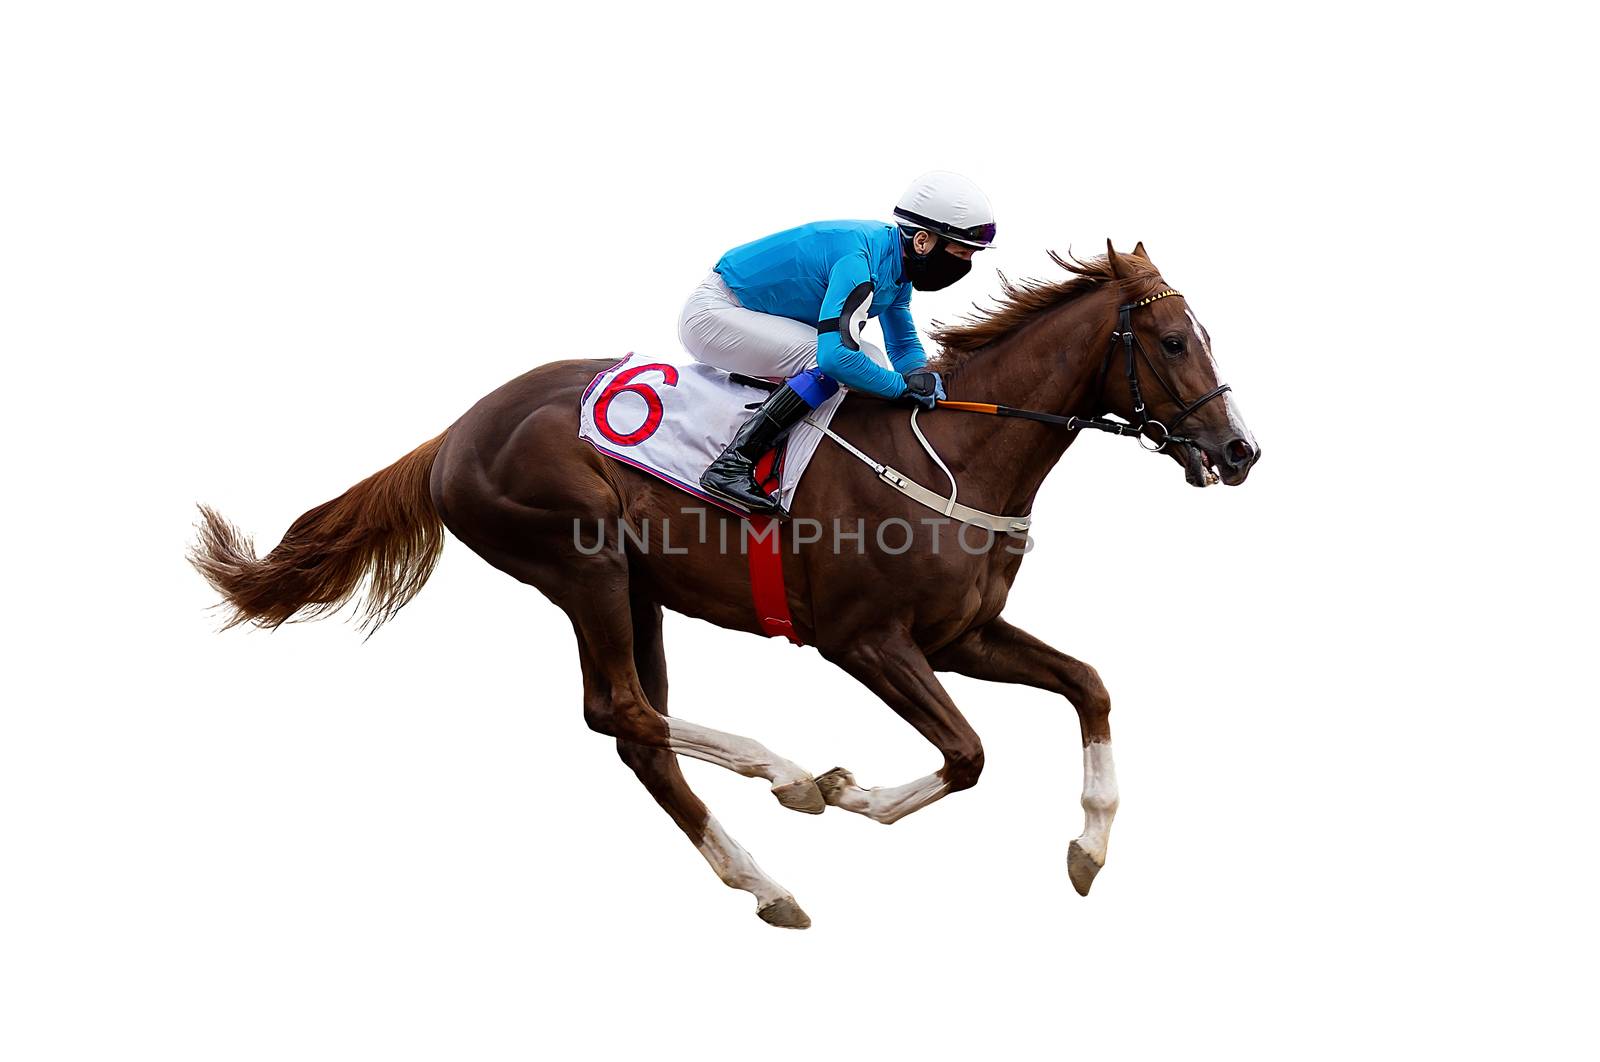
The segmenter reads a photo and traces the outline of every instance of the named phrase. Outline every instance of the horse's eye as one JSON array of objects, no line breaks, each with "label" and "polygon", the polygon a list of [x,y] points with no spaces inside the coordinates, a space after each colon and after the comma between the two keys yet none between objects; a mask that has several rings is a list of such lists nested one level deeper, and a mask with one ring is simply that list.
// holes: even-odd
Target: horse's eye
[{"label": "horse's eye", "polygon": [[1183,339],[1180,337],[1170,336],[1163,339],[1163,348],[1168,355],[1175,356],[1181,355],[1184,351],[1185,347]]}]

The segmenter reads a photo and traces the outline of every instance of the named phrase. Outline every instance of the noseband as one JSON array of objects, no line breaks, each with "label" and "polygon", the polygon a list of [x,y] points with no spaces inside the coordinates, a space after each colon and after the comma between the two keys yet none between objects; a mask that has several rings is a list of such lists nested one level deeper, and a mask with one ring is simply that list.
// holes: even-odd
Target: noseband
[{"label": "noseband", "polygon": [[[1231,390],[1230,384],[1220,384],[1189,404],[1185,402],[1145,350],[1132,327],[1132,311],[1169,296],[1182,296],[1170,288],[1118,307],[1118,326],[1111,334],[1111,345],[1098,374],[1096,389],[1097,402],[1103,393],[1106,376],[1120,346],[1124,354],[1125,371],[1132,404],[1132,418],[1126,421],[1097,417],[1064,416],[990,403],[939,400],[938,407],[1032,420],[1076,430],[1086,428],[1138,438],[1142,448],[1155,453],[1163,451],[1172,443],[1197,444],[1192,437],[1174,434],[1178,426],[1208,403]],[[1141,359],[1169,397],[1180,409],[1169,425],[1149,416],[1138,377],[1138,364]],[[1160,438],[1150,446],[1144,433],[1153,426],[1160,429]]]}]

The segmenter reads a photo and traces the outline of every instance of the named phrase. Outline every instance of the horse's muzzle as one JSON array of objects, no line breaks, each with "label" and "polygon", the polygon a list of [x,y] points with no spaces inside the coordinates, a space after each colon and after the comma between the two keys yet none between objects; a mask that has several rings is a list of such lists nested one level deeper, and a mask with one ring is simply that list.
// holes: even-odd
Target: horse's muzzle
[{"label": "horse's muzzle", "polygon": [[1244,482],[1254,464],[1260,459],[1261,448],[1250,439],[1237,437],[1228,442],[1222,449],[1218,468],[1223,484],[1231,486],[1238,485]]},{"label": "horse's muzzle", "polygon": [[1236,437],[1221,446],[1208,442],[1186,443],[1173,449],[1173,455],[1184,468],[1186,481],[1193,486],[1203,488],[1220,482],[1231,487],[1244,482],[1251,468],[1260,456],[1259,448],[1250,438]]}]

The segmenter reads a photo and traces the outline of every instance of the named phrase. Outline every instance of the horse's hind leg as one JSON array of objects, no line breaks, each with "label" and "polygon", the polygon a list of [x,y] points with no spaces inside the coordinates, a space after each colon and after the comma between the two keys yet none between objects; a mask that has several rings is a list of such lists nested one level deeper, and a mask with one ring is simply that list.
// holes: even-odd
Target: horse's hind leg
[{"label": "horse's hind leg", "polygon": [[636,744],[699,758],[745,776],[768,779],[774,796],[787,808],[819,815],[827,807],[813,777],[794,763],[773,753],[757,741],[665,716],[654,708],[642,687],[634,661],[634,636],[626,559],[616,555],[598,554],[567,576],[580,589],[556,600],[567,611],[577,636],[584,683],[584,707],[586,724],[598,732]]},{"label": "horse's hind leg", "polygon": [[[789,892],[763,872],[750,855],[728,835],[685,781],[674,753],[617,739],[619,755],[727,885],[753,894],[758,902],[758,915],[769,924],[787,928],[807,928],[811,921]],[[667,715],[667,674],[661,626],[661,608],[635,595],[631,612],[633,628],[635,667],[647,699],[660,714]]]}]

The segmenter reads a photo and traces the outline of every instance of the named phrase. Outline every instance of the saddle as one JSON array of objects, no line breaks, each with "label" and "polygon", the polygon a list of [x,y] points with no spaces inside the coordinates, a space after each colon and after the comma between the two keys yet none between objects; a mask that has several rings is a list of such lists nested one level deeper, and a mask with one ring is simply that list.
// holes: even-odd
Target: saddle
[{"label": "saddle", "polygon": [[[605,455],[636,468],[720,508],[743,516],[743,511],[699,489],[698,478],[733,437],[753,406],[759,405],[778,382],[725,371],[697,362],[684,353],[672,358],[654,358],[633,352],[595,376],[581,398],[579,436]],[[841,390],[792,430],[773,458],[762,462],[778,501],[787,508],[842,398]]]}]

